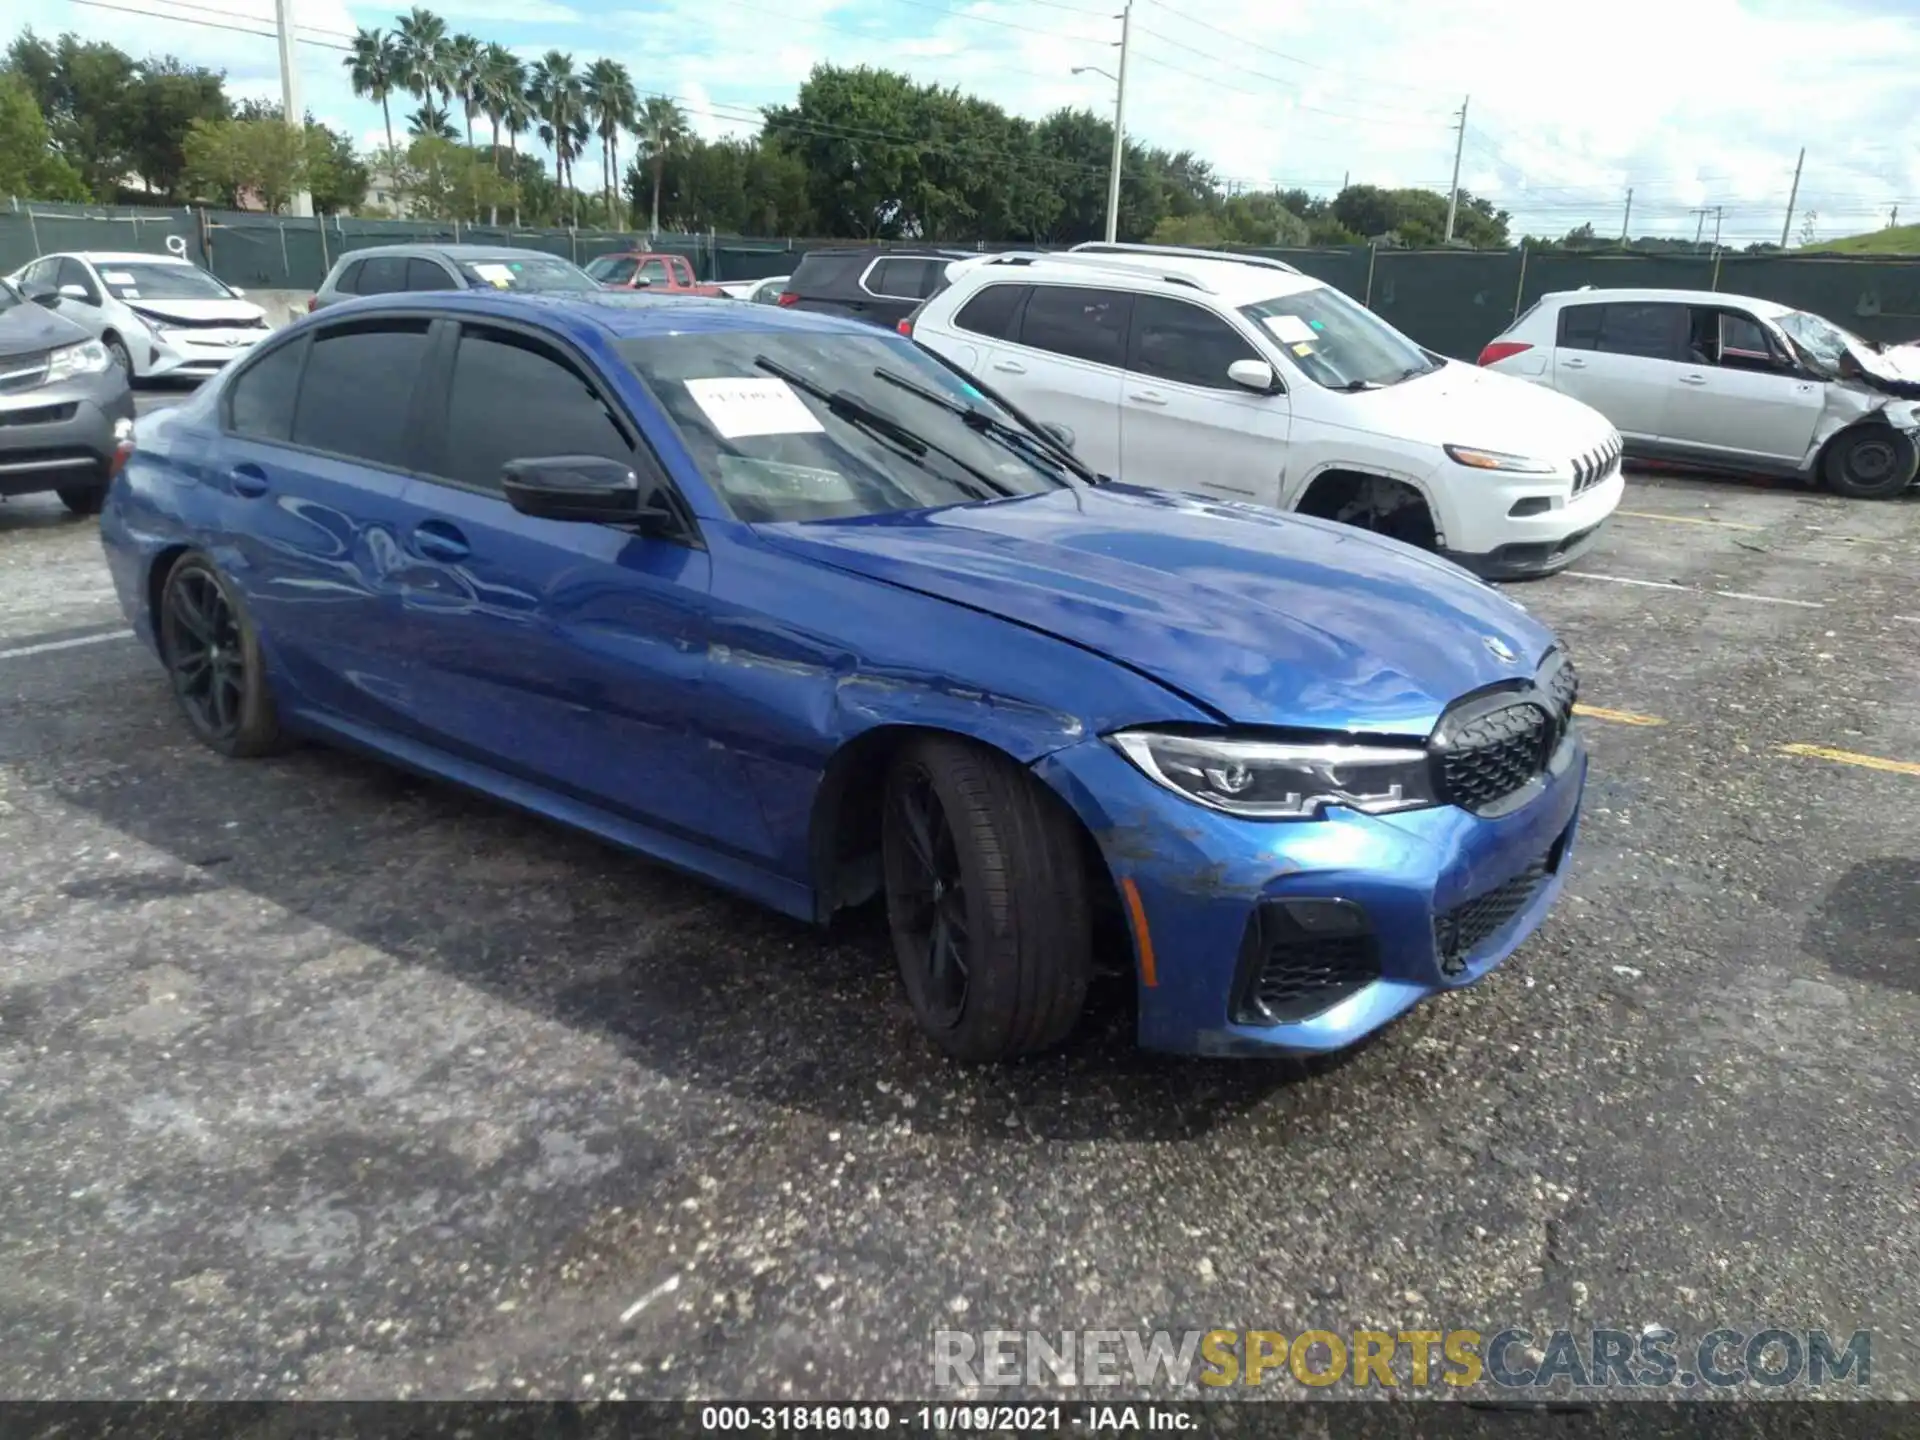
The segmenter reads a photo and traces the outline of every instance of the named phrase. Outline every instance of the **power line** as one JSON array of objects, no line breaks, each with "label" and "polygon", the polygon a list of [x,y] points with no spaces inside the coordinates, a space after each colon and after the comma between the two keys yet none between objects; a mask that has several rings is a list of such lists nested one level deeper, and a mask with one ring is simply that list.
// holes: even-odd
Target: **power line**
[{"label": "power line", "polygon": [[[1325,73],[1372,80],[1378,80],[1375,76],[1362,77],[1352,71],[1299,57],[1273,48],[1218,26],[1166,3],[1166,0],[1153,0],[1159,8],[1188,23],[1221,35],[1237,44],[1269,54],[1285,62]],[[1421,89],[1436,95],[1447,93],[1430,86],[1414,85],[1406,88]]]},{"label": "power line", "polygon": [[[1277,85],[1295,87],[1298,83],[1214,54],[1145,27],[1139,27],[1140,33],[1217,65],[1223,65]],[[1434,118],[1432,110],[1417,111],[1403,107],[1373,107],[1385,113],[1389,112],[1407,121],[1416,119],[1426,121]],[[1167,63],[1148,53],[1143,57],[1163,65]],[[1197,76],[1216,84],[1220,83],[1215,76]],[[1358,118],[1350,115],[1343,115],[1339,118]],[[1314,107],[1296,106],[1300,109],[1311,109]],[[1322,112],[1337,115],[1340,112]]]},{"label": "power line", "polygon": [[[135,8],[109,3],[105,0],[71,0],[75,4],[147,18],[169,20],[179,23],[229,31],[270,40],[278,38],[273,32],[250,30],[241,26],[194,18],[189,16]],[[352,47],[297,34],[296,38],[301,44],[343,52],[350,52]]]}]

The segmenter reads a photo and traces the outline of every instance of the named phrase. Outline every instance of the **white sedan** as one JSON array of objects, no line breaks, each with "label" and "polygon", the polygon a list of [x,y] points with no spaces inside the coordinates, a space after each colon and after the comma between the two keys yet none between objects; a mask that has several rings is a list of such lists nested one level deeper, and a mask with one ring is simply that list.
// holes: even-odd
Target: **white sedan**
[{"label": "white sedan", "polygon": [[26,294],[58,294],[59,313],[98,338],[133,379],[168,377],[199,379],[211,376],[272,332],[264,309],[184,257],[140,252],[68,252],[41,257],[9,277]]}]

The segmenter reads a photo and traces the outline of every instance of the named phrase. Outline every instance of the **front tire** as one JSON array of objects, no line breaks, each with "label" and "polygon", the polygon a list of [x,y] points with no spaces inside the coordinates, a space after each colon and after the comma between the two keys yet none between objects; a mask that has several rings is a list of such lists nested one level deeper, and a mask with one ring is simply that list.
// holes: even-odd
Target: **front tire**
[{"label": "front tire", "polygon": [[103,506],[106,493],[106,483],[93,485],[62,487],[56,492],[61,502],[69,512],[77,516],[89,516],[98,514]]},{"label": "front tire", "polygon": [[1864,425],[1842,432],[1831,445],[1824,459],[1824,475],[1828,488],[1849,499],[1890,499],[1898,496],[1912,484],[1920,467],[1920,448],[1910,435],[1884,425]]},{"label": "front tire", "polygon": [[273,699],[267,685],[256,631],[232,589],[205,555],[189,552],[170,571],[161,592],[157,629],[160,647],[179,705],[197,736],[212,749],[230,758],[248,758],[269,754],[283,746]]},{"label": "front tire", "polygon": [[103,344],[116,364],[120,366],[131,384],[136,378],[131,354],[123,341],[117,335],[110,333],[103,338]]},{"label": "front tire", "polygon": [[998,753],[957,739],[931,736],[912,742],[897,755],[888,777],[882,823],[882,850],[889,926],[909,1002],[922,1029],[952,1057],[973,1062],[1004,1060],[1050,1047],[1068,1036],[1081,1014],[1092,970],[1091,920],[1081,836],[1057,801],[1020,767]]}]

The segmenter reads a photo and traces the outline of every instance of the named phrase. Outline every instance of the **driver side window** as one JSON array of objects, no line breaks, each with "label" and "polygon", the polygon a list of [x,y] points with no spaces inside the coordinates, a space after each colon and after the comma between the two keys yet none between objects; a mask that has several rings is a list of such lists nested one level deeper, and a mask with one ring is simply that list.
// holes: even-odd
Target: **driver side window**
[{"label": "driver side window", "polygon": [[60,260],[56,283],[60,286],[77,285],[84,290],[87,304],[96,305],[101,304],[101,296],[98,286],[83,264],[71,257]]}]

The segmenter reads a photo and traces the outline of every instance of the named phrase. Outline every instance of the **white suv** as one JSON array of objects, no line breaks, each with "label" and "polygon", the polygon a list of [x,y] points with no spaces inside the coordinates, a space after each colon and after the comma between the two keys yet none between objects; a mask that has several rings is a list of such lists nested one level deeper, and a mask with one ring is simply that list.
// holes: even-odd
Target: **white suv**
[{"label": "white suv", "polygon": [[1043,423],[1064,427],[1089,466],[1122,482],[1288,509],[1360,525],[1439,551],[1489,579],[1549,574],[1571,562],[1615,509],[1623,491],[1620,438],[1606,419],[1585,404],[1427,352],[1346,295],[1277,261],[1158,247],[1095,244],[1062,253],[982,257],[948,268],[948,284],[899,327]]},{"label": "white suv", "polygon": [[1583,400],[1607,416],[1621,431],[1630,454],[1722,471],[1818,477],[1839,494],[1864,499],[1892,498],[1904,492],[1920,470],[1920,386],[1914,371],[1914,347],[1881,348],[1815,315],[1762,299],[1714,292],[1653,289],[1591,289],[1548,294],[1484,349],[1479,364]]}]

